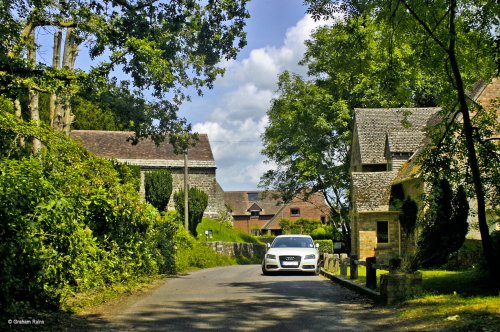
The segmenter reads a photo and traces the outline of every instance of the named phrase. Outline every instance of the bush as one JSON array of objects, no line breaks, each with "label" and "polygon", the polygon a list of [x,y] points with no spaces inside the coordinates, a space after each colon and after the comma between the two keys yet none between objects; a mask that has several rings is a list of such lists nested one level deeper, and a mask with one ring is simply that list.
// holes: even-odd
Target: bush
[{"label": "bush", "polygon": [[464,243],[460,249],[455,253],[451,256],[447,263],[441,267],[447,270],[465,270],[477,267],[481,265],[483,260],[483,253],[482,244],[480,240],[476,240],[466,239]]},{"label": "bush", "polygon": [[333,242],[332,240],[316,240],[315,243],[319,244],[319,249],[320,254],[323,253],[333,254],[334,251]]},{"label": "bush", "polygon": [[146,201],[150,203],[160,211],[164,211],[168,205],[169,200],[172,192],[172,176],[170,172],[171,171],[163,170],[154,171],[145,173],[145,178],[144,182],[145,188],[145,197]]},{"label": "bush", "polygon": [[128,164],[129,163],[121,163],[113,159],[113,164],[114,168],[118,173],[120,180],[120,184],[130,184],[134,187],[136,191],[140,191],[141,179],[141,175],[140,166]]},{"label": "bush", "polygon": [[[204,212],[208,205],[208,196],[205,192],[195,187],[191,187],[188,192],[188,224],[191,233],[195,238],[197,235],[197,226],[202,220]],[[181,216],[184,215],[184,190],[180,190],[174,194],[175,208]]]},{"label": "bush", "polygon": [[[37,308],[59,307],[63,298],[76,291],[101,288],[110,284],[135,280],[152,274],[175,272],[174,255],[174,237],[177,227],[169,218],[163,216],[152,206],[141,201],[134,182],[126,180],[134,177],[119,176],[112,162],[95,157],[70,140],[48,129],[19,122],[0,111],[0,136],[19,136],[27,139],[32,135],[40,137],[45,147],[40,155],[26,157],[24,153],[12,153],[0,156],[0,231],[2,238],[0,245],[0,299],[2,310],[13,311],[22,304]],[[10,148],[21,151],[25,148],[16,144],[14,139]]]},{"label": "bush", "polygon": [[182,272],[194,269],[236,264],[236,259],[234,258],[224,256],[217,253],[203,243],[196,240],[190,233],[186,232],[182,226],[179,227],[175,237],[176,249],[177,247],[176,256],[176,268],[178,272]]}]

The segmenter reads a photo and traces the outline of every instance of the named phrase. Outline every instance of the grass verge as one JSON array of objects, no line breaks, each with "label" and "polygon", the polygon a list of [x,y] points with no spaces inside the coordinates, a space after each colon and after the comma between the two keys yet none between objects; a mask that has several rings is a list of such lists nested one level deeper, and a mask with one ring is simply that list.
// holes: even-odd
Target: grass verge
[{"label": "grass verge", "polygon": [[421,296],[407,301],[398,308],[398,316],[416,326],[420,326],[420,330],[447,331],[480,331],[487,332],[500,331],[500,297],[498,291],[491,287],[484,272],[478,270],[458,271],[432,270],[423,270],[423,288],[424,292]]}]

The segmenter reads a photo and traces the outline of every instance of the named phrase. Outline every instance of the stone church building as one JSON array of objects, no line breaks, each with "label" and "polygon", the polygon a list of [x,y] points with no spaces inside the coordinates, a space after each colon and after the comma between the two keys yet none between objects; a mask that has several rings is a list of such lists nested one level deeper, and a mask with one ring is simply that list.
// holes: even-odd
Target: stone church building
[{"label": "stone church building", "polygon": [[[157,146],[151,139],[144,139],[134,146],[127,139],[133,136],[134,132],[81,130],[73,130],[70,137],[81,143],[86,149],[100,157],[140,166],[141,170],[141,193],[144,194],[144,173],[150,171],[164,169],[171,171],[173,179],[173,193],[184,188],[184,156],[175,154],[173,148],[168,142],[164,142]],[[190,188],[195,186],[208,194],[208,206],[205,212],[205,216],[210,217],[216,216],[220,210],[224,209],[224,192],[216,180],[216,165],[207,134],[200,134],[198,143],[188,150],[188,178]],[[169,202],[168,209],[175,209],[172,197]]]}]

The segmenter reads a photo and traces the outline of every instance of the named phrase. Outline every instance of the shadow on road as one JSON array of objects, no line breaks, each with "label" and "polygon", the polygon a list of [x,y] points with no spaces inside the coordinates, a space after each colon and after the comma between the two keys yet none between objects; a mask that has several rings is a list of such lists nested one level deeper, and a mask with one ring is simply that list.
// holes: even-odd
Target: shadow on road
[{"label": "shadow on road", "polygon": [[273,280],[273,277],[264,277],[260,282],[242,282],[220,283],[219,285],[225,294],[216,294],[212,297],[201,300],[191,301],[180,300],[161,303],[153,303],[143,306],[139,309],[114,318],[113,324],[99,316],[87,317],[96,329],[154,331],[162,330],[167,331],[215,330],[226,331],[372,331],[400,331],[401,325],[396,329],[393,324],[392,313],[388,310],[375,307],[371,300],[324,280],[311,278],[315,280],[303,280],[302,276],[288,276],[288,280]]}]

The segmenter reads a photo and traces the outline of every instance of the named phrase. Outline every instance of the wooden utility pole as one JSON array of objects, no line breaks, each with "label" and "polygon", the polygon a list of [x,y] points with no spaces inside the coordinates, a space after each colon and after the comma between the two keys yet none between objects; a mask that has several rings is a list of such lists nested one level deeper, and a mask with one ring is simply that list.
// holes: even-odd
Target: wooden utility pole
[{"label": "wooden utility pole", "polygon": [[189,231],[189,221],[188,204],[188,192],[189,188],[188,183],[188,150],[186,149],[184,153],[184,226],[186,231]]}]

